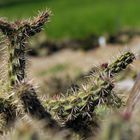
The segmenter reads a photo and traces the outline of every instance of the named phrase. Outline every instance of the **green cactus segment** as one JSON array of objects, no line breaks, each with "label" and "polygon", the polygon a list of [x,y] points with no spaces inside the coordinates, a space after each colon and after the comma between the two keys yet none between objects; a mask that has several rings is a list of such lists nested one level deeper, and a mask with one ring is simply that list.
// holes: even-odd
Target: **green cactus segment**
[{"label": "green cactus segment", "polygon": [[19,82],[23,80],[25,76],[25,64],[26,66],[25,61],[25,39],[23,39],[19,36],[13,36],[13,37],[9,45],[9,49],[8,47],[9,53],[8,68],[9,71],[8,74],[10,85],[11,86],[12,86]]},{"label": "green cactus segment", "polygon": [[123,70],[131,63],[132,63],[135,58],[135,55],[131,52],[127,51],[129,52],[126,52],[122,55],[114,62],[107,67],[104,71],[105,72],[112,74],[111,75],[111,76],[118,73]]},{"label": "green cactus segment", "polygon": [[[7,100],[3,98],[0,98],[0,114],[1,122],[0,120],[1,127],[0,125],[1,128],[0,129],[2,129],[6,127],[8,127],[13,124],[16,118],[16,106],[12,104],[10,100]],[[4,131],[2,130],[0,130],[0,131]]]},{"label": "green cactus segment", "polygon": [[21,27],[22,33],[25,33],[23,34],[27,37],[35,36],[34,35],[42,31],[43,25],[50,20],[49,19],[49,18],[51,14],[51,11],[47,10],[43,12],[42,12],[36,17],[34,17],[36,18],[32,20],[34,21],[28,22],[29,21],[24,22],[23,26]]},{"label": "green cactus segment", "polygon": [[[113,91],[114,87],[113,78],[116,74],[125,69],[135,58],[134,54],[128,51],[121,55],[116,61],[109,65],[107,63],[103,65],[103,69],[94,74],[89,80],[86,87],[80,88],[72,94],[68,94],[70,95],[56,99],[50,99],[44,102],[44,107],[38,98],[35,90],[31,84],[24,82],[26,75],[25,71],[26,65],[26,42],[28,41],[29,37],[33,36],[41,31],[43,26],[48,20],[51,13],[48,11],[43,12],[37,17],[30,21],[17,21],[14,23],[10,23],[0,18],[0,31],[3,33],[7,40],[8,46],[8,79],[9,87],[6,86],[6,90],[2,90],[2,94],[9,89],[8,93],[17,93],[11,95],[8,99],[0,98],[0,134],[3,128],[8,127],[14,122],[17,116],[18,111],[21,110],[20,115],[22,115],[22,110],[36,120],[43,121],[43,127],[50,130],[56,134],[55,132],[60,132],[66,128],[70,129],[77,133],[81,136],[86,138],[91,135],[94,127],[94,133],[96,130],[99,126],[100,115],[103,111],[110,110],[110,108],[120,108],[123,102]],[[109,137],[104,138],[107,139],[120,139],[120,135],[119,137],[115,134],[116,132],[121,133],[120,131],[113,131],[114,128],[119,130],[122,121],[119,122],[111,123],[109,127],[108,132]],[[16,100],[15,98],[19,98]]]},{"label": "green cactus segment", "polygon": [[121,105],[121,99],[120,99],[114,94],[112,94],[112,90],[114,87],[114,85],[112,83],[108,82],[104,82],[97,90],[93,91],[87,91],[87,93],[82,92],[82,91],[75,95],[66,97],[67,98],[61,98],[58,100],[51,100],[49,101],[45,104],[47,108],[53,115],[57,117],[61,120],[67,121],[69,120],[73,120],[79,116],[80,115],[85,116],[89,116],[87,117],[91,118],[93,112],[99,105],[104,104],[116,107],[120,107]]},{"label": "green cactus segment", "polygon": [[101,130],[96,140],[126,140],[124,139],[128,140],[132,140],[134,137],[134,135],[131,122],[130,119],[126,118],[123,116],[121,115],[123,114],[114,113],[116,114],[113,114],[107,118],[102,127],[102,132]]},{"label": "green cactus segment", "polygon": [[16,91],[19,98],[21,102],[26,113],[30,114],[32,117],[38,120],[42,120],[44,124],[44,127],[47,129],[51,129],[55,131],[60,131],[61,129],[61,127],[59,125],[45,109],[42,105],[39,99],[38,98],[35,90],[31,84],[23,83],[22,84],[21,83]]},{"label": "green cactus segment", "polygon": [[[8,45],[7,48],[8,54],[7,71],[7,81],[2,88],[4,91],[2,89],[2,94],[6,92],[10,93],[24,80],[26,76],[25,70],[26,66],[26,44],[29,38],[29,37],[33,36],[41,31],[42,31],[43,26],[49,19],[49,17],[51,13],[47,10],[38,15],[37,17],[32,20],[31,21],[27,20],[12,22],[11,23],[3,19],[0,19],[0,30],[4,36],[6,41],[5,44]],[[50,114],[44,109],[39,100],[38,100],[34,90],[30,88],[28,88],[29,90],[29,94],[27,89],[27,94],[23,94],[21,98],[22,101],[27,112],[39,119],[45,119],[47,123],[46,122],[46,126],[54,127],[56,126],[57,128],[57,123],[52,119]],[[15,104],[16,99],[15,101],[13,94],[8,99],[0,98],[0,124],[1,128],[4,126],[8,126],[13,122],[16,117],[17,113],[20,113],[21,116],[23,114],[20,112],[15,112],[20,108],[19,105],[16,109]],[[8,87],[7,85],[8,82]]]},{"label": "green cactus segment", "polygon": [[[89,119],[94,111],[95,110],[97,110],[99,105],[104,104],[108,106],[110,106],[118,108],[122,105],[122,101],[113,91],[114,85],[111,81],[109,76],[108,78],[103,77],[103,78],[99,76],[100,77],[93,79],[96,80],[97,80],[98,84],[96,85],[92,85],[84,91],[80,90],[77,94],[68,96],[68,97],[57,99],[59,100],[50,100],[46,101],[45,105],[47,108],[56,118],[61,120],[65,122],[65,121],[72,120],[76,118],[80,115],[85,116],[85,115],[89,116]],[[129,52],[126,52],[126,53],[119,57],[115,62],[111,64],[105,69],[100,73],[104,73],[109,72],[113,75],[125,69],[129,63],[130,64],[133,61],[135,57],[133,53]]]},{"label": "green cactus segment", "polygon": [[26,48],[26,43],[28,40],[28,38],[38,33],[42,30],[43,25],[47,22],[51,13],[48,11],[46,11],[39,14],[39,16],[31,21],[18,21],[14,23],[8,23],[7,21],[1,20],[0,21],[0,29],[5,36],[7,37],[8,41],[8,51],[9,55],[8,66],[8,70],[9,86],[12,87],[16,84],[22,81],[25,77],[25,72],[26,60],[25,56]]}]

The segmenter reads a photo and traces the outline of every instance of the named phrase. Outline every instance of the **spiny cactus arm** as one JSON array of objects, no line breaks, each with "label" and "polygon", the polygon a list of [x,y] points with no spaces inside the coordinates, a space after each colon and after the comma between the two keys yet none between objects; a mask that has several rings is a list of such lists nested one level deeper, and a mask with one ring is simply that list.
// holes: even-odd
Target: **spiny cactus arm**
[{"label": "spiny cactus arm", "polygon": [[[82,137],[88,137],[92,135],[93,135],[92,129],[95,127],[94,130],[95,133],[95,128],[99,127],[98,126],[98,122],[99,120],[97,116],[101,114],[96,114],[96,112],[98,112],[100,105],[105,106],[109,108],[109,106],[116,108],[121,106],[122,102],[117,95],[116,95],[112,93],[112,88],[113,90],[114,86],[112,83],[108,82],[105,82],[99,89],[99,87],[94,91],[88,91],[88,88],[85,92],[80,90],[78,93],[79,94],[72,95],[65,98],[61,98],[57,100],[50,100],[49,102],[45,103],[46,108],[50,111],[53,116],[63,125],[67,128],[70,129],[76,133],[77,133]],[[117,101],[116,99],[117,96]]]},{"label": "spiny cactus arm", "polygon": [[127,66],[133,62],[135,58],[135,57],[134,53],[130,51],[127,51],[125,52],[120,56],[117,58],[116,59],[116,60],[109,64],[110,63],[104,63],[98,68],[99,67],[95,68],[97,69],[93,68],[94,71],[91,70],[87,76],[93,75],[94,76],[96,77],[93,79],[97,80],[101,80],[103,74],[104,76],[104,74],[110,76],[111,78],[115,76],[115,74],[117,74],[127,68]]},{"label": "spiny cactus arm", "polygon": [[[96,108],[98,106],[102,104],[107,104],[105,105],[116,107],[120,107],[122,102],[121,101],[117,95],[113,94],[112,90],[114,87],[114,85],[110,82],[106,82],[106,81],[94,91],[92,89],[90,92],[88,88],[87,91],[79,91],[77,94],[69,96],[65,98],[61,98],[57,100],[52,100],[46,101],[45,105],[56,118],[64,121],[73,120],[79,116],[79,115],[88,116],[89,118],[89,120],[92,116],[92,114]],[[85,92],[87,93],[84,93]]]},{"label": "spiny cactus arm", "polygon": [[51,13],[49,10],[45,10],[47,11],[42,12],[38,15],[39,16],[33,19],[35,20],[28,22],[26,22],[22,23],[24,24],[22,28],[21,26],[21,29],[19,28],[23,34],[25,36],[29,37],[33,36],[38,33],[41,32],[44,24],[49,21],[49,20]]},{"label": "spiny cactus arm", "polygon": [[15,29],[12,24],[5,20],[1,18],[0,21],[0,29],[3,33],[5,35],[10,36],[15,30]]},{"label": "spiny cactus arm", "polygon": [[49,129],[55,131],[55,132],[59,132],[61,129],[62,131],[62,129],[57,122],[58,121],[55,121],[52,117],[50,113],[48,113],[42,105],[38,98],[35,90],[31,84],[28,84],[24,82],[20,84],[17,89],[16,92],[21,102],[26,113],[27,113],[33,117],[34,118],[38,120],[42,120],[44,123],[44,125],[45,129]]},{"label": "spiny cactus arm", "polygon": [[113,76],[113,75],[118,73],[125,69],[126,69],[127,66],[132,63],[135,58],[135,57],[134,53],[133,53],[129,51],[126,52],[119,57],[118,57],[116,61],[115,61],[105,68],[103,72],[110,73],[111,76]]},{"label": "spiny cactus arm", "polygon": [[[72,118],[74,119],[79,113],[84,114],[90,114],[88,109],[90,105],[93,111],[98,104],[103,102],[114,107],[120,107],[122,103],[120,98],[112,91],[114,87],[114,85],[111,80],[107,80],[111,78],[110,77],[106,78],[98,76],[98,86],[93,84],[91,87],[87,88],[86,91],[78,91],[78,93],[74,95],[71,95],[65,98],[61,98],[57,100],[52,100],[46,101],[46,103],[45,104],[50,111],[54,112],[54,116],[60,117],[65,120]],[[114,62],[107,67],[103,72],[104,73],[111,71],[111,72],[113,75],[123,70],[133,61],[135,57],[133,53],[129,52],[127,52],[122,55]],[[86,106],[87,108],[87,109],[85,108]]]},{"label": "spiny cactus arm", "polygon": [[10,87],[14,85],[17,81],[23,80],[25,74],[24,73],[25,62],[24,58],[25,48],[25,40],[21,34],[21,33],[18,32],[19,24],[18,26],[17,22],[13,23],[9,23],[9,22],[4,20],[0,20],[0,29],[3,33],[7,39],[8,49],[8,53],[9,57],[8,62],[8,77],[9,85]]},{"label": "spiny cactus arm", "polygon": [[15,34],[13,32],[12,36],[9,37],[9,44],[8,48],[9,52],[8,71],[9,82],[10,82],[9,86],[12,87],[16,84],[21,82],[25,77],[26,76],[25,73],[26,59],[25,57],[27,37],[30,37],[36,34],[41,31],[44,24],[48,21],[50,14],[50,12],[48,11],[44,11],[46,12],[43,12],[36,18],[32,21],[28,22],[27,21],[19,22],[15,22],[16,29]]},{"label": "spiny cactus arm", "polygon": [[[112,80],[111,79],[114,74],[116,74],[124,69],[124,67],[118,69],[120,70],[112,71],[121,65],[117,65],[125,60],[126,61],[128,57],[131,60],[127,63],[125,63],[125,67],[133,61],[135,57],[131,57],[134,56],[133,53],[128,53],[131,55],[127,55],[127,53],[126,53],[117,59],[118,60],[120,61],[115,61],[114,65],[111,64],[100,73],[102,75],[97,75],[96,78],[92,78],[97,80],[98,84],[93,84],[89,83],[90,86],[86,89],[83,90],[79,89],[77,93],[71,95],[64,98],[60,98],[53,100],[52,99],[45,102],[45,105],[47,108],[55,118],[67,127],[72,129],[73,131],[85,136],[86,136],[87,131],[91,132],[89,128],[90,128],[90,124],[92,124],[98,127],[98,122],[97,124],[98,119],[94,119],[101,114],[97,114],[100,113],[100,106],[104,106],[104,107],[109,109],[114,108],[120,108],[123,103],[121,99],[113,92],[114,84]],[[82,127],[86,129],[85,134],[83,130],[78,130],[81,126],[82,123]],[[111,71],[113,75],[109,75],[109,71]]]},{"label": "spiny cactus arm", "polygon": [[31,21],[30,22],[26,21],[18,21],[14,23],[10,23],[4,20],[0,19],[0,29],[7,38],[8,40],[8,50],[9,54],[8,67],[8,74],[9,88],[13,87],[16,84],[21,82],[25,77],[25,67],[26,65],[25,56],[27,37],[30,37],[36,34],[42,30],[44,24],[48,21],[51,14],[51,12],[47,10],[39,14],[39,16],[35,18]]}]

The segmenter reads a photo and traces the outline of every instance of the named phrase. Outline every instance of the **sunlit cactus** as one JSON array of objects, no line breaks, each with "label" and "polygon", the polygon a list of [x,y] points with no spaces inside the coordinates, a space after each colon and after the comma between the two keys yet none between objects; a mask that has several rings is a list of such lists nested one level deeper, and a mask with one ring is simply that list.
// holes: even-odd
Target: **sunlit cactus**
[{"label": "sunlit cactus", "polygon": [[20,21],[18,21],[10,23],[9,22],[2,19],[0,21],[0,29],[5,36],[7,40],[8,44],[8,78],[9,86],[11,87],[20,82],[25,78],[25,74],[26,60],[25,53],[27,49],[26,46],[29,37],[30,37],[38,33],[42,30],[43,25],[49,20],[49,17],[51,13],[47,10],[47,11],[40,13],[37,17],[30,21],[24,21],[26,20]]},{"label": "sunlit cactus", "polygon": [[131,63],[132,63],[135,58],[135,56],[132,52],[126,51],[128,52],[124,52],[124,54],[123,54],[115,61],[108,66],[107,65],[104,71],[111,74],[112,75],[116,74],[125,69],[126,69],[127,66]]},{"label": "sunlit cactus", "polygon": [[[99,74],[94,76],[90,78],[93,80],[89,81],[92,83],[88,83],[90,86],[81,90],[79,88],[78,92],[66,97],[62,97],[57,99],[51,99],[47,101],[46,101],[45,105],[47,108],[53,115],[58,120],[64,125],[69,128],[83,135],[90,135],[91,131],[89,127],[91,127],[90,124],[94,125],[97,127],[98,125],[97,123],[98,121],[96,116],[100,115],[95,113],[96,112],[100,112],[99,110],[100,108],[98,107],[102,106],[114,108],[120,108],[123,103],[123,101],[114,93],[113,89],[115,85],[114,84],[112,80],[112,77],[116,74],[123,70],[131,63],[132,63],[135,58],[134,54],[130,52],[124,52],[126,53],[122,54],[119,58],[99,72]],[[83,131],[82,129],[83,126]]]},{"label": "sunlit cactus", "polygon": [[[51,131],[55,134],[63,132],[65,129],[83,138],[87,138],[95,134],[98,127],[100,129],[99,123],[101,116],[101,108],[105,108],[105,110],[110,110],[114,109],[116,110],[123,105],[123,100],[115,93],[114,88],[115,87],[114,78],[118,73],[125,69],[128,65],[132,63],[136,56],[130,51],[125,52],[113,62],[110,64],[103,64],[101,70],[89,77],[89,79],[86,86],[80,87],[69,95],[65,97],[62,97],[54,99],[49,99],[43,102],[40,101],[32,84],[27,81],[26,83],[26,58],[27,42],[30,37],[42,31],[43,26],[49,19],[51,13],[47,11],[40,13],[38,17],[32,20],[28,21],[29,20],[18,21],[10,23],[6,20],[0,19],[0,30],[5,37],[8,44],[7,50],[8,54],[8,60],[7,65],[8,71],[7,73],[8,77],[7,81],[8,85],[4,91],[7,92],[8,97],[6,98],[0,97],[0,123],[1,128],[10,126],[12,121],[13,123],[17,117],[17,112],[22,109],[22,118],[26,113],[29,117],[38,121],[43,121],[44,128],[42,129]],[[69,139],[71,135],[68,133],[64,139]]]},{"label": "sunlit cactus", "polygon": [[[13,89],[15,89],[15,86],[25,80],[26,76],[26,58],[27,42],[30,37],[38,33],[42,30],[44,24],[49,21],[49,16],[51,15],[51,11],[46,10],[38,15],[37,17],[32,20],[27,20],[12,22],[11,23],[6,20],[1,18],[0,21],[0,30],[3,34],[5,38],[5,45],[7,45],[7,48],[6,48],[8,56],[7,65],[7,67],[5,71],[7,71],[7,77],[8,77],[7,81],[4,82],[8,84],[3,84],[1,85],[5,87],[1,87],[2,91],[1,95],[3,94],[8,95],[8,97],[4,96],[7,98],[0,97],[0,110],[1,124],[6,127],[10,126],[11,122],[15,121],[19,110],[18,106],[17,101],[14,101],[14,99],[15,95],[10,93],[13,93]],[[1,79],[2,83],[6,79]]]}]

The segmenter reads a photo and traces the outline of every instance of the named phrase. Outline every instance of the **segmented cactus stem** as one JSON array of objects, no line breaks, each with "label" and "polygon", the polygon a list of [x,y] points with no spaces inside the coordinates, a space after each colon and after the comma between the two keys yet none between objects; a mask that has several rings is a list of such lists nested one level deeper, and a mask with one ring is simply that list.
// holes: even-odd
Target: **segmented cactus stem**
[{"label": "segmented cactus stem", "polygon": [[[54,112],[53,114],[58,117],[60,117],[65,120],[70,120],[68,119],[76,118],[79,113],[84,114],[89,114],[90,110],[88,109],[94,110],[95,107],[103,102],[109,105],[109,104],[115,107],[120,107],[121,103],[121,100],[113,92],[114,85],[110,79],[110,77],[103,77],[97,76],[98,78],[98,86],[93,84],[92,87],[89,88],[85,91],[78,91],[78,93],[74,95],[71,95],[67,97],[58,99],[59,100],[54,100],[52,99],[48,101],[46,101],[46,106],[50,111]],[[128,64],[134,60],[134,54],[130,52],[127,52],[121,56],[114,62],[107,67],[103,72],[109,72],[109,71],[113,74],[115,74],[126,68]]]},{"label": "segmented cactus stem", "polygon": [[[7,63],[8,69],[8,87],[6,86],[8,93],[10,93],[14,89],[16,85],[20,84],[22,80],[24,80],[26,76],[25,70],[26,66],[26,43],[30,37],[38,33],[43,30],[42,29],[43,26],[49,19],[51,12],[47,10],[38,15],[37,17],[30,21],[21,21],[11,22],[11,23],[3,19],[0,19],[0,31],[2,32],[6,39],[6,46],[8,43],[7,51],[8,49],[8,65]],[[31,93],[27,96],[23,96],[24,101],[26,109],[29,111],[32,116],[35,116],[34,112],[29,108],[33,105],[37,106],[33,108],[34,109],[36,109],[37,113],[36,118],[41,119],[45,119],[47,123],[47,118],[48,120],[48,125],[46,122],[46,126],[52,127],[56,127],[58,126],[56,122],[51,118],[51,116],[43,107],[35,94],[35,91],[32,89],[34,95]],[[15,105],[14,107],[13,102],[14,100],[12,95],[11,99],[6,99],[0,98],[0,112],[1,116],[0,117],[2,121],[1,124],[5,126],[9,126],[10,122],[16,118],[15,115],[16,117]],[[28,96],[29,98],[31,97],[31,100],[28,101]],[[31,101],[33,97],[33,102],[28,102]],[[30,107],[26,106],[26,102],[28,106]],[[30,103],[34,103],[32,104],[30,106]]]},{"label": "segmented cactus stem", "polygon": [[[20,82],[21,81],[25,78],[25,58],[26,60],[25,55],[25,42],[24,42],[25,40],[20,37],[16,37],[17,39],[16,38],[15,40],[15,36],[9,45],[8,49],[9,51],[8,69],[9,70],[8,72],[9,82],[10,82],[9,86],[11,86],[11,87],[15,85],[15,84]],[[16,41],[13,41],[14,40]]]},{"label": "segmented cactus stem", "polygon": [[26,43],[28,40],[28,38],[38,33],[42,30],[43,25],[47,22],[51,13],[47,10],[44,12],[43,12],[36,18],[32,21],[28,22],[22,21],[24,22],[18,21],[14,23],[9,23],[3,20],[0,20],[0,29],[7,38],[8,40],[8,51],[9,55],[8,64],[8,70],[9,86],[12,87],[16,84],[22,81],[25,77],[25,71],[26,61],[25,55],[26,47]]},{"label": "segmented cactus stem", "polygon": [[[94,119],[97,118],[98,114],[97,112],[100,112],[98,107],[102,106],[114,108],[120,108],[123,102],[122,101],[113,91],[114,85],[113,81],[111,80],[113,76],[123,70],[131,63],[132,63],[135,57],[133,53],[129,52],[126,52],[121,56],[114,62],[107,67],[102,71],[97,76],[92,79],[96,80],[97,84],[93,84],[88,88],[84,90],[78,90],[78,92],[73,95],[70,95],[66,97],[62,97],[57,99],[52,99],[45,102],[45,104],[46,108],[50,111],[53,116],[64,125],[69,128],[75,131],[76,132],[80,133],[80,135],[90,135],[92,131],[90,131],[91,129],[91,125],[89,124],[93,124],[93,126],[98,126],[98,119]],[[78,129],[81,128],[80,130]],[[83,130],[81,129],[84,128]]]},{"label": "segmented cactus stem", "polygon": [[28,21],[24,22],[22,27],[21,28],[23,33],[26,37],[30,37],[33,36],[38,33],[41,32],[44,24],[49,21],[49,18],[51,14],[51,11],[47,10],[44,12],[42,12],[36,17],[31,21],[30,22]]},{"label": "segmented cactus stem", "polygon": [[127,66],[131,63],[132,63],[135,58],[135,57],[134,53],[133,53],[129,51],[126,52],[119,57],[118,58],[118,59],[105,68],[104,72],[109,73],[110,73],[111,76],[113,76],[113,75],[118,73],[125,69],[126,69]]}]

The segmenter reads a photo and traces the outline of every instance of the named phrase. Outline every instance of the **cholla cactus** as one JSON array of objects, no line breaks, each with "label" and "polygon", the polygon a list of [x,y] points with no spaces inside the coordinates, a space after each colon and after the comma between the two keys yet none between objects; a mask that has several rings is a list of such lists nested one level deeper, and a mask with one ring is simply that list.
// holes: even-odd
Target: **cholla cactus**
[{"label": "cholla cactus", "polygon": [[23,83],[21,83],[18,88],[17,87],[15,92],[18,96],[22,104],[24,109],[25,109],[25,112],[32,116],[34,118],[38,120],[43,120],[45,129],[50,129],[56,131],[54,132],[58,132],[63,129],[58,125],[58,124],[46,110],[42,105],[39,99],[38,98],[35,90],[31,84]]},{"label": "cholla cactus", "polygon": [[[113,77],[128,66],[135,58],[134,54],[130,51],[126,52],[119,57],[116,61],[109,65],[108,64],[104,65],[102,70],[94,76],[89,78],[90,79],[86,88],[80,89],[74,94],[61,98],[53,100],[54,99],[47,100],[43,105],[38,98],[35,90],[32,85],[25,82],[26,74],[25,75],[26,67],[26,43],[29,37],[33,36],[42,30],[43,25],[47,22],[49,18],[50,12],[45,11],[32,21],[18,21],[14,23],[10,23],[4,20],[0,19],[0,29],[6,38],[8,43],[8,86],[6,92],[10,93],[14,93],[7,99],[0,98],[0,116],[2,120],[3,120],[1,124],[7,125],[11,122],[16,118],[16,108],[21,102],[22,106],[21,110],[24,109],[24,113],[28,114],[33,118],[44,121],[44,128],[48,130],[53,130],[54,133],[62,131],[66,128],[70,129],[75,132],[80,134],[82,136],[87,137],[91,135],[93,127],[97,128],[99,126],[98,121],[100,113],[100,107],[107,108],[119,108],[122,104],[122,100],[113,92],[114,86]],[[68,134],[65,138],[69,138]],[[14,100],[16,100],[16,106]]]},{"label": "cholla cactus", "polygon": [[140,111],[139,107],[140,103],[140,97],[139,99],[140,91],[140,77],[137,77],[137,79],[131,91],[128,100],[127,98],[127,103],[124,109],[120,112],[116,112],[112,114],[111,115],[106,117],[105,121],[103,122],[101,130],[99,133],[99,134],[96,139],[99,140],[139,140],[140,138],[140,133],[139,135],[140,129],[140,118],[139,120]]},{"label": "cholla cactus", "polygon": [[91,124],[96,127],[98,126],[97,121],[98,121],[96,116],[98,116],[99,115],[94,112],[99,112],[100,106],[111,107],[119,108],[122,104],[122,102],[120,98],[113,92],[114,85],[113,81],[111,79],[114,75],[118,73],[127,67],[127,65],[131,63],[135,58],[134,54],[130,52],[127,52],[122,55],[114,62],[108,66],[106,64],[106,66],[99,74],[94,77],[92,77],[93,82],[89,81],[94,84],[87,83],[90,85],[88,88],[84,88],[84,90],[80,90],[76,93],[67,97],[58,98],[57,100],[49,99],[51,100],[46,101],[45,105],[47,108],[53,115],[58,120],[64,125],[69,128],[73,129],[74,131],[79,133],[83,135],[91,135],[91,128],[90,130]]},{"label": "cholla cactus", "polygon": [[1,19],[0,22],[0,29],[6,37],[8,42],[8,55],[9,53],[8,60],[8,76],[9,86],[11,87],[20,82],[25,78],[25,70],[26,62],[25,53],[27,48],[26,47],[26,42],[27,42],[29,37],[33,36],[41,31],[44,24],[48,21],[50,14],[49,10],[41,13],[40,12],[39,16],[31,21],[18,21],[14,23],[10,23],[7,21]]},{"label": "cholla cactus", "polygon": [[[3,92],[7,92],[10,94],[12,93],[12,91],[16,85],[21,83],[25,78],[26,58],[26,49],[28,38],[38,33],[42,30],[43,25],[49,20],[49,17],[51,13],[47,10],[39,14],[39,16],[35,18],[31,21],[17,21],[14,23],[10,23],[7,21],[3,19],[0,19],[0,31],[2,32],[6,39],[6,42],[8,45],[7,49],[8,53],[8,61],[7,63],[8,67],[8,71],[7,73],[8,77],[8,81],[7,79],[8,86],[3,85],[5,86],[3,87],[7,89],[4,89]],[[13,121],[16,117],[16,113],[17,115],[16,109],[17,105],[13,104],[15,103],[13,98],[11,95],[7,97],[10,97],[6,99],[1,98],[0,103],[0,115],[5,117],[1,117],[3,121],[3,124],[8,125],[10,121],[11,122],[15,122]]]}]

